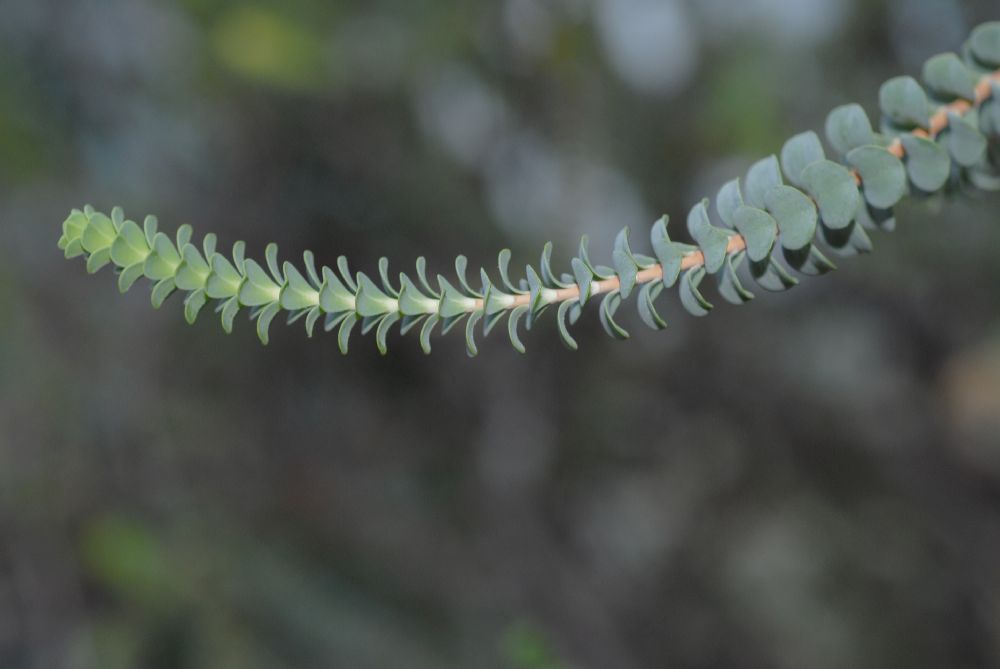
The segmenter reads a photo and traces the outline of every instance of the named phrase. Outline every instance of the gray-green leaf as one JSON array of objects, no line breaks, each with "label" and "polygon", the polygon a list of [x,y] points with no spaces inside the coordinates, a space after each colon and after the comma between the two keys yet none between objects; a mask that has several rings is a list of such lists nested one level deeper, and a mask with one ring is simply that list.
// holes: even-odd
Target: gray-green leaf
[{"label": "gray-green leaf", "polygon": [[861,201],[857,185],[853,176],[844,166],[830,161],[826,160],[811,164],[803,171],[802,178],[807,190],[816,202],[823,222],[832,229],[846,228],[856,217]]},{"label": "gray-green leaf", "polygon": [[781,243],[784,248],[794,251],[808,246],[812,241],[815,235],[818,218],[816,207],[810,198],[795,188],[787,186],[778,186],[771,190],[766,197],[767,209],[777,223],[780,234]]},{"label": "gray-green leaf", "polygon": [[920,85],[912,76],[900,76],[886,81],[882,86],[879,93],[879,103],[883,114],[897,124],[903,127],[911,127],[918,126],[922,128],[927,128],[929,123],[930,105],[926,93]]},{"label": "gray-green leaf", "polygon": [[886,210],[898,203],[906,193],[907,187],[906,171],[901,161],[882,147],[872,145],[855,149],[847,155],[848,162],[858,170],[862,181],[862,190],[866,199],[872,206]]}]

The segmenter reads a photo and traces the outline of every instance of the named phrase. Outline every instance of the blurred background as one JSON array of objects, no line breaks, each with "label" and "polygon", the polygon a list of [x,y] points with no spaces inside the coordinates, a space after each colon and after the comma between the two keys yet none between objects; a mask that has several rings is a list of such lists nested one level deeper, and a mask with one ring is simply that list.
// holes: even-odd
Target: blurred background
[{"label": "blurred background", "polygon": [[597,261],[609,262],[612,236],[627,224],[638,241],[663,211],[681,223],[689,206],[799,131],[821,128],[829,108],[856,100],[875,113],[880,81],[903,72],[917,74],[926,56],[958,48],[976,23],[1000,17],[995,1],[913,0],[352,0],[0,0],[0,537],[0,665],[3,669],[256,668],[931,668],[1000,667],[1000,232],[997,196],[953,202],[939,211],[907,203],[896,234],[875,236],[876,257],[842,260],[836,274],[694,321],[666,298],[667,332],[646,331],[630,305],[621,313],[634,338],[619,344],[604,336],[592,305],[575,330],[582,351],[565,351],[550,317],[526,336],[523,357],[497,331],[469,361],[460,335],[436,339],[434,356],[423,357],[414,336],[392,338],[386,359],[363,337],[341,358],[333,338],[275,324],[266,349],[243,318],[228,338],[208,309],[194,327],[185,326],[177,298],[155,312],[142,288],[121,297],[108,270],[93,278],[55,249],[60,225],[72,207],[123,205],[132,219],[154,212],[169,231],[184,221],[229,243],[244,238],[256,257],[271,240],[290,258],[310,247],[325,264],[342,254],[368,273],[384,253],[400,271],[425,254],[433,271],[448,272],[457,252],[488,268],[506,245],[520,267],[552,239],[562,268],[586,233]]}]

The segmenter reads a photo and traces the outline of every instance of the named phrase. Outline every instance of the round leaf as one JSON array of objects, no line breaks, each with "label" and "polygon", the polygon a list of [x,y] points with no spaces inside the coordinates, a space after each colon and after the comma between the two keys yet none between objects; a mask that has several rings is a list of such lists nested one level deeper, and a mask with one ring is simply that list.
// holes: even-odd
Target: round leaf
[{"label": "round leaf", "polygon": [[802,185],[801,177],[803,170],[812,163],[825,159],[825,154],[820,141],[815,132],[809,131],[795,136],[786,142],[781,151],[781,165],[785,175],[792,184]]},{"label": "round leaf", "polygon": [[787,186],[780,186],[771,190],[767,195],[766,199],[767,209],[776,221],[780,232],[781,243],[784,248],[792,250],[798,250],[808,246],[813,240],[816,230],[818,219],[816,208],[811,199],[797,189]]},{"label": "round leaf", "polygon": [[930,103],[924,90],[914,78],[907,76],[902,76],[891,79],[883,84],[879,93],[879,102],[882,113],[896,124],[905,127],[918,126],[924,128],[928,127],[929,121]]},{"label": "round leaf", "polygon": [[748,258],[755,262],[767,258],[770,254],[776,241],[778,230],[778,224],[772,216],[763,210],[747,206],[741,206],[734,214],[734,223],[746,241]]},{"label": "round leaf", "polygon": [[864,109],[859,105],[855,103],[837,107],[828,115],[825,125],[825,133],[828,141],[839,154],[845,155],[852,149],[873,143],[874,135],[870,121]]},{"label": "round leaf", "polygon": [[706,274],[705,267],[693,267],[682,275],[680,290],[681,303],[688,312],[697,317],[706,316],[714,306],[704,298],[699,289],[701,283]]},{"label": "round leaf", "polygon": [[867,201],[876,208],[887,209],[898,203],[906,193],[907,185],[906,171],[901,161],[882,147],[874,146],[865,146],[851,151],[847,157],[848,162],[856,168],[861,176],[863,193]]},{"label": "round leaf", "polygon": [[986,139],[979,130],[957,114],[949,113],[949,122],[948,129],[943,133],[942,140],[955,162],[964,167],[971,167],[978,164],[982,159],[987,147]]},{"label": "round leaf", "polygon": [[969,44],[972,52],[979,61],[993,68],[1000,67],[1000,20],[981,25],[973,31]]},{"label": "round leaf", "polygon": [[777,158],[772,155],[755,163],[748,171],[745,181],[744,195],[747,203],[759,209],[763,209],[765,205],[765,197],[768,191],[772,188],[783,183]]},{"label": "round leaf", "polygon": [[961,98],[971,101],[975,101],[975,86],[978,79],[960,59],[953,53],[945,53],[934,56],[924,63],[922,78],[933,91],[939,96],[952,99]]},{"label": "round leaf", "polygon": [[716,209],[721,220],[729,227],[734,227],[732,216],[736,209],[744,204],[740,183],[737,178],[726,183],[719,191],[716,197]]},{"label": "round leaf", "polygon": [[906,168],[911,180],[916,187],[925,192],[934,192],[942,188],[948,180],[951,170],[951,161],[947,151],[940,145],[926,138],[905,134],[901,138],[906,154]]},{"label": "round leaf", "polygon": [[[708,200],[704,200],[691,210],[688,219],[688,230],[700,248],[705,258],[705,268],[710,273],[716,273],[722,266],[727,253],[730,234],[723,229],[712,226],[709,220],[707,206]],[[627,291],[623,282],[622,298],[628,297],[631,286]]]},{"label": "round leaf", "polygon": [[853,176],[843,165],[826,160],[812,164],[805,169],[802,176],[806,189],[818,205],[820,216],[827,227],[834,229],[846,228],[855,218],[861,203],[857,185]]}]

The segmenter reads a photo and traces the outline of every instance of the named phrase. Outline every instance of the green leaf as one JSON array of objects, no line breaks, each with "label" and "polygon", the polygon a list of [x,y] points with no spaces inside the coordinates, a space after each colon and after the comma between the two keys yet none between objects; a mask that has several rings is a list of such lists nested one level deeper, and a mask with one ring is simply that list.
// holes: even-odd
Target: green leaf
[{"label": "green leaf", "polygon": [[111,262],[111,255],[110,248],[105,247],[92,253],[87,260],[86,267],[89,274],[94,274]]},{"label": "green leaf", "polygon": [[771,258],[769,258],[756,262],[750,262],[750,272],[756,283],[766,290],[774,292],[784,291],[799,284],[798,280],[791,276],[785,268]]},{"label": "green leaf", "polygon": [[277,304],[280,297],[280,288],[260,266],[257,262],[248,258],[244,263],[244,267],[246,274],[246,279],[240,287],[239,294],[240,301],[244,306],[255,307],[266,305],[273,303]]},{"label": "green leaf", "polygon": [[454,328],[463,321],[468,314],[468,312],[465,312],[449,318],[442,319],[442,334],[446,335]]},{"label": "green leaf", "polygon": [[156,283],[152,291],[151,298],[152,305],[155,309],[159,309],[165,301],[176,289],[175,283],[172,278],[167,278]]},{"label": "green leaf", "polygon": [[465,336],[467,353],[470,357],[474,357],[478,355],[478,348],[475,341],[475,328],[478,323],[483,317],[483,311],[477,311],[470,314],[466,324]]},{"label": "green leaf", "polygon": [[232,297],[225,302],[221,311],[221,321],[223,329],[228,335],[233,331],[233,322],[240,308],[238,297]]},{"label": "green leaf", "polygon": [[64,251],[65,258],[70,259],[83,255],[85,252],[82,246],[80,239],[67,240]]},{"label": "green leaf", "polygon": [[499,275],[503,284],[508,291],[514,294],[519,294],[523,292],[514,285],[509,276],[509,267],[511,259],[511,251],[508,249],[502,249],[498,255],[498,263]]},{"label": "green leaf", "polygon": [[375,337],[377,349],[382,356],[386,355],[388,351],[387,339],[392,327],[401,319],[401,315],[397,312],[393,312],[387,314],[379,319]]},{"label": "green leaf", "polygon": [[319,304],[319,293],[299,271],[294,265],[286,261],[283,265],[283,274],[285,278],[286,284],[281,291],[280,302],[284,309],[294,311],[313,308]]},{"label": "green leaf", "polygon": [[312,338],[316,322],[323,313],[322,309],[317,306],[310,310],[305,321],[305,329],[308,337]]},{"label": "green leaf", "polygon": [[781,243],[784,248],[795,251],[806,247],[812,242],[815,235],[818,221],[817,210],[812,200],[797,189],[787,186],[776,186],[766,196],[767,209],[777,223],[780,234]]},{"label": "green leaf", "polygon": [[991,85],[991,97],[980,106],[979,111],[980,130],[985,134],[993,136],[1000,136],[1000,81],[994,81]]},{"label": "green leaf", "polygon": [[120,267],[128,267],[144,261],[150,252],[150,248],[142,231],[136,223],[130,220],[123,223],[111,247],[111,259]]},{"label": "green leaf", "polygon": [[544,246],[539,266],[542,280],[545,285],[551,288],[566,288],[572,285],[558,279],[552,269],[551,264],[551,258],[553,250],[553,246],[551,242],[547,242]]},{"label": "green leaf", "polygon": [[733,215],[738,208],[744,204],[739,179],[734,179],[724,184],[716,196],[716,209],[720,218],[727,227],[734,228],[735,224],[733,220]]},{"label": "green leaf", "polygon": [[544,299],[543,292],[545,288],[540,277],[533,267],[527,266],[525,272],[530,297],[529,302],[530,309],[527,321],[527,326],[530,330],[533,316],[540,314],[548,304]]},{"label": "green leaf", "polygon": [[417,258],[416,263],[416,269],[418,281],[419,281],[424,293],[436,299],[440,299],[440,293],[430,285],[426,272],[426,259],[422,256]]},{"label": "green leaf", "polygon": [[863,226],[870,230],[879,230],[887,232],[891,232],[895,230],[896,224],[893,209],[880,209],[867,205],[859,208],[858,222]]},{"label": "green leaf", "polygon": [[208,260],[212,270],[206,282],[206,290],[209,297],[215,299],[223,299],[237,295],[243,277],[223,255],[217,253]]},{"label": "green leaf", "polygon": [[912,183],[919,189],[925,192],[934,192],[944,187],[951,173],[951,161],[947,151],[940,145],[928,139],[907,134],[900,137],[906,154],[905,161],[907,172]]},{"label": "green leaf", "polygon": [[143,230],[147,241],[147,245],[152,248],[158,228],[158,220],[156,216],[149,215],[145,217],[143,225]]},{"label": "green leaf", "polygon": [[[389,276],[389,260],[385,257],[381,257],[378,262],[378,271],[383,290],[389,297],[394,299],[398,298],[399,292],[392,283]],[[467,262],[464,256],[460,256],[456,261],[456,266],[462,266],[462,271],[459,277],[464,281],[464,274],[465,266]]]},{"label": "green leaf", "polygon": [[894,123],[902,127],[909,128],[917,126],[926,129],[929,125],[930,103],[924,90],[914,78],[909,76],[900,76],[889,80],[882,85],[879,94],[879,102],[882,113]]},{"label": "green leaf", "polygon": [[754,294],[744,288],[738,274],[738,270],[746,255],[741,251],[728,257],[724,268],[717,278],[720,295],[730,304],[741,305],[754,299]]},{"label": "green leaf", "polygon": [[118,286],[121,293],[124,293],[130,289],[139,278],[143,276],[144,270],[144,263],[141,261],[122,270],[118,278]]},{"label": "green leaf", "polygon": [[579,302],[581,306],[584,305],[591,295],[593,287],[593,282],[594,276],[592,271],[587,267],[583,261],[578,258],[572,258],[571,263],[573,273],[579,292]]},{"label": "green leaf", "polygon": [[774,187],[783,183],[777,158],[773,155],[754,163],[748,171],[744,184],[744,196],[747,203],[758,209],[764,209],[766,194]]},{"label": "green leaf", "polygon": [[177,269],[181,262],[181,257],[170,239],[162,233],[156,233],[152,245],[152,249],[145,262],[145,275],[151,280],[156,281],[174,277]]},{"label": "green leaf", "polygon": [[338,329],[337,342],[338,340],[338,347],[342,355],[347,355],[349,348],[349,341],[354,328],[361,318],[355,313],[348,313],[342,320]]},{"label": "green leaf", "polygon": [[402,316],[399,329],[400,334],[404,336],[419,325],[426,319],[427,315],[409,316]]},{"label": "green leaf", "polygon": [[111,215],[111,219],[114,226],[116,230],[120,230],[123,224],[124,220],[124,213],[122,207],[118,206],[114,206],[112,210]]},{"label": "green leaf", "polygon": [[636,284],[637,276],[639,269],[632,255],[628,242],[628,228],[624,228],[617,235],[612,256],[613,265],[619,279],[622,296],[627,298]]},{"label": "green leaf", "polygon": [[808,131],[795,136],[786,142],[781,151],[781,165],[785,175],[792,184],[799,186],[803,186],[802,173],[806,167],[814,163],[825,159],[825,153],[816,132]]},{"label": "green leaf", "polygon": [[972,33],[969,43],[971,51],[980,62],[992,68],[1000,68],[1000,22],[995,21],[980,25]]},{"label": "green leaf", "polygon": [[337,259],[337,266],[345,285],[351,292],[357,294],[359,287],[355,281],[353,275],[350,271],[348,262],[345,256],[339,256]]},{"label": "green leaf", "polygon": [[521,305],[512,310],[508,322],[508,333],[511,343],[515,350],[522,354],[527,352],[518,334],[518,327],[521,317],[529,311],[527,306]]},{"label": "green leaf", "polygon": [[439,275],[438,280],[441,290],[442,297],[440,304],[439,314],[443,319],[448,319],[466,314],[472,307],[473,299],[466,296],[452,285],[445,277]]},{"label": "green leaf", "polygon": [[310,309],[302,309],[295,311],[289,311],[286,318],[286,325],[292,325],[307,315]]},{"label": "green leaf", "polygon": [[508,314],[507,308],[490,314],[486,314],[483,320],[483,328],[484,336],[488,336],[492,331]]},{"label": "green leaf", "polygon": [[303,259],[307,277],[311,286],[317,290],[319,290],[322,284],[322,280],[318,271],[314,255],[311,251],[307,250],[303,252]]},{"label": "green leaf", "polygon": [[79,243],[88,224],[88,218],[83,212],[74,209],[69,216],[64,222],[62,227],[63,233],[62,245],[59,247],[64,249],[69,242],[75,241]]},{"label": "green leaf", "polygon": [[569,322],[571,325],[577,323],[582,315],[583,311],[583,307],[577,303],[575,303],[570,307],[569,312]]},{"label": "green leaf", "polygon": [[[270,301],[276,301],[280,288],[280,284],[273,279],[257,262],[251,259],[244,260],[244,272],[248,281],[263,290],[271,293],[273,297]],[[273,248],[269,244],[267,248]]]},{"label": "green leaf", "polygon": [[1000,191],[1000,175],[993,171],[985,170],[976,168],[972,168],[968,173],[969,180],[975,187],[985,191],[993,192]]},{"label": "green leaf", "polygon": [[269,327],[274,318],[280,310],[280,305],[276,302],[268,305],[261,311],[257,318],[256,331],[259,339],[263,345],[269,344]]},{"label": "green leaf", "polygon": [[199,289],[188,294],[184,301],[184,312],[186,321],[190,324],[194,324],[200,311],[207,302],[207,298],[203,289]]},{"label": "green leaf", "polygon": [[847,157],[848,162],[860,173],[862,184],[862,191],[868,203],[877,208],[887,209],[898,203],[907,192],[907,178],[906,171],[901,161],[881,146],[866,146],[852,150]]},{"label": "green leaf", "polygon": [[327,313],[341,313],[355,310],[356,297],[354,292],[348,290],[337,275],[328,267],[323,266],[322,271],[323,282],[320,292],[320,307]]},{"label": "green leaf", "polygon": [[806,189],[816,202],[823,222],[831,229],[844,229],[856,218],[861,201],[857,185],[853,176],[844,166],[830,161],[821,161],[808,166],[801,175]]},{"label": "green leaf", "polygon": [[424,353],[429,355],[431,352],[431,345],[430,338],[436,325],[440,322],[440,317],[435,314],[431,314],[427,319],[421,328],[419,339],[421,347]]},{"label": "green leaf", "polygon": [[[567,315],[574,303],[571,299],[561,302],[557,312],[557,325],[560,336],[565,345],[571,350],[575,351],[579,349],[576,341],[569,332],[567,322]],[[648,283],[644,288],[648,287]]]},{"label": "green leaf", "polygon": [[640,290],[637,302],[638,311],[641,319],[649,328],[656,330],[662,330],[667,327],[667,323],[658,313],[655,308],[655,301],[664,289],[662,282],[651,282],[643,285]]},{"label": "green leaf", "polygon": [[783,255],[788,264],[800,273],[810,276],[817,276],[836,270],[836,266],[814,245],[810,245],[804,248],[795,250],[783,249]]},{"label": "green leaf", "polygon": [[742,206],[736,210],[733,217],[736,228],[746,240],[748,257],[753,261],[759,261],[769,257],[776,241],[778,232],[778,224],[772,216],[763,210],[748,206]]},{"label": "green leaf", "polygon": [[953,53],[943,53],[928,59],[923,66],[922,77],[925,82],[936,95],[950,101],[955,98],[962,98],[971,102],[975,100],[975,89],[978,79],[960,59]]},{"label": "green leaf", "polygon": [[459,255],[456,259],[455,263],[456,275],[462,289],[467,296],[472,296],[481,298],[482,294],[471,286],[467,279],[467,258],[463,255]]},{"label": "green leaf", "polygon": [[184,248],[189,243],[193,233],[192,225],[186,224],[182,224],[177,230],[175,235],[176,247],[179,250]]},{"label": "green leaf", "polygon": [[[704,266],[708,272],[713,274],[721,269],[728,251],[728,245],[730,234],[723,229],[712,226],[708,214],[708,199],[704,200],[691,209],[688,216],[687,225],[689,232],[696,242],[705,257]],[[630,291],[622,290],[622,297],[627,298]]]},{"label": "green leaf", "polygon": [[96,213],[90,216],[87,226],[83,229],[82,235],[80,239],[83,249],[89,253],[93,253],[111,246],[117,235],[117,231],[110,218],[103,214]]},{"label": "green leaf", "polygon": [[697,247],[686,244],[671,241],[667,232],[668,217],[664,216],[654,224],[651,233],[651,241],[653,250],[663,270],[663,276],[662,281],[665,287],[670,288],[676,283],[679,277],[683,261],[686,256],[696,251]]},{"label": "green leaf", "polygon": [[615,322],[614,316],[623,301],[618,290],[608,292],[601,301],[599,312],[599,319],[606,332],[611,336],[617,339],[622,340],[629,338],[629,333]]},{"label": "green leaf", "polygon": [[578,256],[583,263],[591,270],[596,277],[602,280],[611,278],[616,275],[613,269],[592,263],[589,257],[588,248],[588,238],[585,234],[581,239]]},{"label": "green leaf", "polygon": [[188,243],[182,248],[182,262],[175,273],[175,280],[179,289],[189,291],[205,288],[208,277],[211,273],[211,269],[195,246]]},{"label": "green leaf", "polygon": [[217,239],[215,234],[209,232],[203,239],[203,250],[205,259],[210,259],[216,252],[216,245]]},{"label": "green leaf", "polygon": [[702,266],[689,269],[683,274],[680,287],[680,296],[682,304],[687,311],[697,317],[703,317],[709,313],[713,306],[700,292],[700,285],[706,274],[706,269]]},{"label": "green leaf", "polygon": [[[839,154],[844,155],[856,148],[874,143],[875,137],[871,124],[866,112],[860,105],[853,103],[837,107],[828,115],[825,126],[825,134],[830,144]],[[808,183],[803,175],[803,184]]]},{"label": "green leaf", "polygon": [[513,297],[501,291],[489,278],[485,269],[480,269],[482,283],[484,288],[483,293],[483,307],[485,315],[489,316],[505,309],[513,303]]},{"label": "green leaf", "polygon": [[985,153],[987,146],[986,138],[981,134],[979,130],[959,115],[949,111],[949,125],[941,137],[941,140],[956,163],[963,167],[971,167],[981,162]]},{"label": "green leaf", "polygon": [[245,243],[242,241],[238,241],[233,244],[232,254],[233,264],[243,276],[245,273],[244,266],[246,258],[245,257]]},{"label": "green leaf", "polygon": [[211,268],[206,260],[195,246],[191,244],[186,244],[182,249],[181,255],[183,262],[186,263],[191,270],[202,277],[206,277],[211,272]]},{"label": "green leaf", "polygon": [[872,242],[862,226],[857,222],[853,222],[849,227],[838,229],[833,229],[821,224],[820,228],[823,241],[841,256],[849,257],[861,253],[870,253],[873,249]]},{"label": "green leaf", "polygon": [[373,317],[397,311],[398,307],[397,301],[385,293],[364,273],[358,271],[357,278],[358,291],[356,298],[355,310],[361,317]]},{"label": "green leaf", "polygon": [[855,224],[852,229],[852,233],[849,240],[850,247],[858,253],[865,254],[873,252],[873,245],[869,236],[865,230],[861,225]]},{"label": "green leaf", "polygon": [[422,315],[420,316],[403,316],[401,322],[399,331],[401,335],[405,335],[426,320],[426,315]]},{"label": "green leaf", "polygon": [[[399,295],[399,312],[407,316],[415,316],[425,314],[433,314],[438,312],[439,306],[439,301],[435,299],[428,297],[421,292],[407,275],[400,274],[401,289]],[[488,298],[487,303],[492,302]]]}]

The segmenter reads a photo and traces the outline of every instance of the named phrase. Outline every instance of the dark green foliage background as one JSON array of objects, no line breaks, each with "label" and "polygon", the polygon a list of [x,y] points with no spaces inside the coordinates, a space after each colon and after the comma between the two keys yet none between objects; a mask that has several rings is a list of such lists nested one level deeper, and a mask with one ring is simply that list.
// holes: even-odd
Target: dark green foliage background
[{"label": "dark green foliage background", "polygon": [[971,26],[997,16],[991,2],[848,2],[840,27],[816,41],[775,40],[757,23],[721,35],[689,4],[697,41],[693,77],[668,93],[638,93],[610,62],[585,2],[534,3],[550,8],[546,47],[526,54],[504,24],[502,2],[313,2],[0,0],[0,632],[0,668],[560,667],[963,668],[1000,666],[1000,202],[995,195],[931,210],[906,200],[896,235],[876,235],[874,256],[839,262],[840,271],[740,309],[724,306],[697,322],[672,303],[664,334],[636,327],[628,344],[607,339],[592,312],[574,331],[582,351],[565,351],[549,318],[525,337],[527,356],[514,353],[500,333],[480,342],[480,358],[467,360],[461,336],[439,339],[429,359],[411,339],[395,338],[385,359],[360,337],[344,359],[330,336],[307,341],[298,328],[275,327],[266,349],[243,318],[228,338],[211,317],[186,327],[177,300],[154,313],[140,289],[120,297],[109,273],[87,278],[80,263],[66,263],[53,243],[68,209],[88,201],[105,210],[121,202],[133,218],[154,211],[168,230],[185,221],[230,243],[245,238],[254,257],[272,240],[288,255],[310,248],[328,265],[341,253],[370,274],[383,253],[399,268],[426,254],[432,270],[447,272],[457,252],[485,265],[506,245],[523,265],[551,238],[560,265],[586,232],[596,261],[610,262],[610,238],[625,223],[642,239],[654,218],[581,223],[575,215],[503,224],[490,202],[490,169],[456,162],[423,128],[418,101],[440,68],[459,64],[502,99],[515,128],[539,139],[564,161],[608,166],[626,179],[653,215],[667,211],[680,221],[693,202],[801,130],[820,129],[830,107],[858,100],[876,119],[878,84],[897,73],[917,74],[926,56],[957,48]]}]

